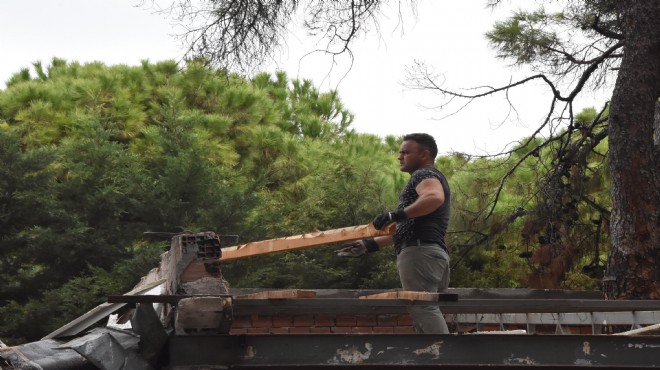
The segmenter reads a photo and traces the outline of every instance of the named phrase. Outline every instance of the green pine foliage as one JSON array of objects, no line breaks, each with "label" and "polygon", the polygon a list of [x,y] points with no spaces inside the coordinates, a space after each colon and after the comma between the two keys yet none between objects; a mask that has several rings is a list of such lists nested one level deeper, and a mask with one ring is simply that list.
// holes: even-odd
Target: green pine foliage
[{"label": "green pine foliage", "polygon": [[[68,62],[55,58],[47,68],[39,63],[14,75],[0,94],[0,280],[0,337],[6,344],[35,340],[102,302],[108,295],[126,292],[153,267],[164,247],[145,237],[144,231],[214,231],[220,234],[238,235],[241,243],[369,223],[378,212],[393,208],[408,176],[400,172],[396,160],[400,138],[359,134],[350,129],[353,118],[336,91],[320,92],[307,80],[289,80],[285,73],[259,74],[250,79],[206,66],[203,60],[192,60],[182,66],[170,61],[131,66]],[[544,151],[522,162],[514,173],[507,173],[536,143],[531,143],[505,158],[471,158],[458,154],[439,157],[436,165],[447,175],[453,191],[451,230],[447,239],[452,250],[452,287],[522,287],[539,264],[519,255],[542,247],[532,223],[544,196],[538,190],[550,157]],[[400,287],[391,248],[361,259],[338,259],[333,245],[224,263],[223,272],[230,284],[237,287],[347,289]],[[576,191],[607,209],[607,164],[596,154],[589,162],[587,178]],[[585,249],[565,276],[566,288],[594,288],[593,280],[579,269],[594,262],[595,253],[605,253],[606,236],[596,241],[593,227],[576,230],[602,247],[597,251]],[[581,204],[576,210],[581,224],[595,225],[596,210]],[[586,110],[581,118],[587,123],[594,113]],[[605,154],[606,143],[595,150]],[[496,204],[494,195],[503,183]]]}]

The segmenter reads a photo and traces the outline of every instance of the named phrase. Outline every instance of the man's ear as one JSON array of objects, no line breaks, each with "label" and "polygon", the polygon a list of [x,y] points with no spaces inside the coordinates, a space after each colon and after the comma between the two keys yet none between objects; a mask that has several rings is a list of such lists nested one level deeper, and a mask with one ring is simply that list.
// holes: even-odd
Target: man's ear
[{"label": "man's ear", "polygon": [[430,155],[431,154],[429,149],[424,149],[421,154],[422,156],[423,161],[425,161],[425,162],[429,161],[433,162]]}]

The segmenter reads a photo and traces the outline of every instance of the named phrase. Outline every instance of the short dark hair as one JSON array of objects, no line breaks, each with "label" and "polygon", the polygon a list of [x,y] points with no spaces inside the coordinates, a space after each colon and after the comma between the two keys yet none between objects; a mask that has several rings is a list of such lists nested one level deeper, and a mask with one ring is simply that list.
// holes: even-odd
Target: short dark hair
[{"label": "short dark hair", "polygon": [[429,150],[431,157],[434,161],[438,152],[437,145],[434,139],[431,135],[424,133],[411,133],[413,134],[408,134],[403,137],[403,141],[409,141],[407,140],[415,141],[419,146],[423,150]]}]

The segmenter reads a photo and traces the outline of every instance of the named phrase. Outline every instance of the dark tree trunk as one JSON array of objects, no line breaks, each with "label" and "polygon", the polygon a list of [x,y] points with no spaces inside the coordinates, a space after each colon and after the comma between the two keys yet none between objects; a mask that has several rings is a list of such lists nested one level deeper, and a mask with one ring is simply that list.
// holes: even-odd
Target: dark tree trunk
[{"label": "dark tree trunk", "polygon": [[656,101],[655,109],[654,122],[654,144],[656,148],[660,147],[660,101]]},{"label": "dark tree trunk", "polygon": [[654,136],[654,115],[656,102],[660,96],[660,1],[639,0],[617,1],[624,23],[625,51],[613,94],[609,122],[609,156],[611,175],[612,212],[610,225],[612,246],[608,259],[603,289],[607,299],[660,299],[660,149]]}]

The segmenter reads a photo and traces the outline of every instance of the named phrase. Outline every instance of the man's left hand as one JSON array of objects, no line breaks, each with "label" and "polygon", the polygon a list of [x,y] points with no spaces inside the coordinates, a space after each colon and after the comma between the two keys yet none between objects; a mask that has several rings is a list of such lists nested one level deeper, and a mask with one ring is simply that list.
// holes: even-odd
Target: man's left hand
[{"label": "man's left hand", "polygon": [[359,257],[367,253],[368,251],[364,241],[360,240],[354,242],[343,245],[341,249],[337,250],[337,256],[342,257]]}]

